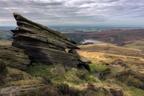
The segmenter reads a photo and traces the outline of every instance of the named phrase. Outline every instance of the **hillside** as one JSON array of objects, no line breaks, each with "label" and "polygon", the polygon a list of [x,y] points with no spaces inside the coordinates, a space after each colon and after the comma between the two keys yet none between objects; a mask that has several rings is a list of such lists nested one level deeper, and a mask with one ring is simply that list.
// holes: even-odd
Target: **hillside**
[{"label": "hillside", "polygon": [[129,48],[117,46],[110,44],[92,44],[88,45],[82,45],[80,46],[82,50],[90,52],[100,52],[112,54],[120,55],[129,56],[144,57],[144,54],[142,50],[138,49],[134,49],[133,47]]},{"label": "hillside", "polygon": [[17,28],[14,30],[12,30],[13,34],[13,42],[5,41],[1,41],[0,50],[0,88],[0,95],[3,96],[96,96],[94,95],[112,96],[118,94],[121,96],[125,94],[122,89],[118,86],[108,86],[107,83],[104,87],[101,80],[93,74],[91,73],[91,69],[86,59],[82,59],[80,55],[75,50],[80,48],[74,42],[59,32],[52,30],[47,27],[29,20],[26,18],[14,12],[14,17],[17,22]]},{"label": "hillside", "polygon": [[79,32],[67,33],[67,36],[71,37],[73,39],[79,41],[77,42],[82,41],[86,39],[92,39],[105,42],[110,43],[116,44],[119,45],[124,45],[128,43],[128,44],[133,42],[137,40],[142,40],[144,37],[144,29],[108,29],[106,30],[102,30],[98,32]]},{"label": "hillside", "polygon": [[[92,61],[92,64],[90,64],[92,71],[97,73],[98,69],[100,71],[106,69],[104,68],[108,68],[110,72],[111,73],[106,73],[103,75],[106,82],[111,81],[112,85],[115,84],[116,84],[122,87],[126,92],[132,91],[134,92],[130,95],[128,96],[142,96],[143,92],[144,92],[142,87],[140,88],[138,84],[142,84],[143,87],[144,71],[144,60],[143,53],[139,52],[140,50],[128,48],[115,46],[116,45],[104,44],[93,44],[91,45],[82,45],[79,47],[83,50],[78,51],[81,56],[83,56],[87,58]],[[138,95],[137,92],[138,90],[142,90],[138,92]],[[140,93],[142,94],[139,94]]]},{"label": "hillside", "polygon": [[144,68],[140,66],[144,66],[144,54],[141,50],[129,48],[114,46],[116,45],[104,44],[92,44],[90,45],[82,45],[79,47],[82,49],[78,52],[82,55],[87,58],[88,58],[93,61],[97,61],[93,63],[100,62],[106,62],[104,63],[109,64],[116,60],[117,62],[117,60],[121,62],[129,64],[127,65],[131,67],[133,66],[138,67],[141,69],[142,69]]},{"label": "hillside", "polygon": [[126,47],[121,47],[111,44],[105,44],[78,45],[73,41],[68,38],[63,34],[57,31],[49,29],[48,27],[36,23],[18,14],[14,13],[15,18],[17,23],[17,29],[12,30],[13,34],[13,41],[3,40],[0,41],[0,96],[144,96],[144,53],[139,49],[130,48]]},{"label": "hillside", "polygon": [[[81,50],[78,51],[79,54],[91,60],[91,64],[90,65],[91,71],[90,73],[85,70],[81,69],[73,68],[66,68],[62,65],[61,64],[57,65],[33,64],[33,66],[29,66],[27,69],[23,70],[23,68],[21,71],[21,67],[24,68],[22,61],[23,62],[29,62],[27,57],[24,54],[22,50],[19,50],[15,48],[11,50],[11,42],[6,41],[5,45],[4,46],[4,41],[1,41],[0,45],[1,53],[0,51],[0,56],[1,64],[3,64],[3,61],[8,61],[4,63],[8,66],[5,70],[6,71],[1,71],[3,74],[1,78],[1,94],[10,94],[13,92],[19,92],[25,96],[32,96],[29,94],[40,96],[44,96],[48,94],[51,96],[55,95],[56,96],[74,96],[69,94],[75,94],[75,96],[131,96],[144,96],[143,86],[144,62],[144,58],[140,56],[142,55],[134,56],[129,56],[122,53],[120,52],[122,51],[131,50],[127,53],[132,54],[133,50],[138,51],[134,49],[123,48],[112,45],[108,45],[108,47],[111,46],[110,50],[114,48],[113,52],[104,50],[107,45],[84,45],[80,46]],[[100,48],[99,47],[97,51],[97,46],[101,47]],[[116,95],[110,95],[112,94],[118,94]],[[4,67],[1,66],[2,70]],[[17,56],[18,57],[13,57],[13,56]],[[116,51],[119,50],[119,52]],[[8,75],[3,75],[6,74]]]}]

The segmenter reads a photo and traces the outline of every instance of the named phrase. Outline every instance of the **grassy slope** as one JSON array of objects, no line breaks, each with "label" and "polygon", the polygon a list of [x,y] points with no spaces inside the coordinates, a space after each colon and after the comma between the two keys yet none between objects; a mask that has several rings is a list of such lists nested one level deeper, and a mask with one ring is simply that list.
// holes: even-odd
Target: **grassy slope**
[{"label": "grassy slope", "polygon": [[79,46],[83,49],[81,50],[85,50],[91,52],[100,52],[103,53],[101,52],[106,53],[119,55],[130,56],[140,57],[144,57],[144,54],[142,54],[142,51],[138,49],[130,48],[119,47],[111,44],[94,44],[90,45],[84,46],[86,45],[82,46],[84,45]]},{"label": "grassy slope", "polygon": [[[128,49],[126,48],[127,51],[125,51],[125,48],[118,47],[111,45],[110,50],[112,51],[107,50],[106,51],[104,46],[98,47],[91,45],[93,46],[81,46],[83,50],[79,51],[80,55],[84,56],[92,61],[92,64],[90,64],[91,69],[90,73],[85,70],[80,70],[76,68],[66,68],[62,65],[52,65],[50,66],[42,64],[34,64],[24,71],[14,68],[8,67],[7,79],[9,83],[5,82],[7,83],[3,86],[19,86],[23,87],[34,86],[39,86],[42,84],[54,84],[51,86],[58,86],[64,84],[66,84],[73,88],[77,90],[81,93],[81,95],[76,95],[79,96],[84,96],[82,94],[86,94],[86,96],[107,96],[107,93],[102,89],[104,88],[107,90],[112,89],[110,88],[117,89],[121,89],[124,93],[125,96],[143,96],[144,92],[142,89],[131,86],[127,86],[129,85],[123,83],[112,77],[110,76],[113,76],[119,72],[123,71],[126,69],[120,66],[113,67],[111,67],[106,64],[111,64],[114,60],[119,59],[121,59],[125,61],[128,65],[131,64],[131,68],[135,70],[139,69],[143,69],[142,65],[144,65],[143,63],[144,59],[141,54],[137,54],[138,50],[132,49]],[[88,86],[91,85],[91,84],[96,87],[97,91],[87,90]],[[110,74],[102,77],[98,75],[104,73],[109,73],[109,67],[110,69]],[[11,42],[5,43],[2,42],[1,45],[4,46],[4,44],[9,45],[11,45]],[[133,50],[135,51],[135,53],[132,57],[128,55],[133,54]],[[121,51],[129,52],[130,53],[125,54]],[[97,47],[98,49],[99,47],[98,52],[97,51]],[[94,47],[94,50],[90,50],[93,49]],[[53,95],[48,95],[51,96]],[[68,96],[70,95],[65,95]]]},{"label": "grassy slope", "polygon": [[[131,70],[134,70],[143,74],[144,72],[144,58],[142,53],[140,51],[142,50],[131,48],[118,47],[113,45],[107,44],[97,44],[99,45],[95,44],[97,45],[84,45],[80,46],[82,50],[78,53],[85,57],[91,60],[92,62],[92,64],[90,65],[92,69],[92,71],[97,70],[102,70],[106,69],[107,65],[106,67],[107,64],[111,65],[115,60],[119,59],[123,60],[124,64],[125,62]],[[122,83],[117,83],[119,81],[115,80],[114,79],[113,84],[115,84],[120,86],[124,89],[128,96],[144,96],[144,90],[138,88],[132,87],[129,86]],[[121,71],[123,71],[126,69],[120,66],[112,66],[111,69],[115,74]],[[107,78],[106,82],[109,81]],[[114,83],[115,81],[116,83]]]},{"label": "grassy slope", "polygon": [[[125,70],[126,69],[120,66],[112,67],[107,66],[107,64],[111,64],[114,60],[118,59],[122,59],[128,65],[130,65],[130,68],[134,70],[140,70],[139,68],[143,69],[143,67],[141,67],[141,65],[143,66],[144,65],[143,62],[144,61],[143,54],[137,54],[137,51],[139,52],[139,50],[135,49],[131,49],[119,47],[117,47],[113,45],[108,45],[112,47],[109,49],[113,50],[113,52],[104,50],[103,45],[97,45],[102,47],[97,51],[99,52],[96,51],[97,49],[96,45],[91,45],[90,47],[86,45],[85,46],[81,46],[82,50],[80,51],[78,51],[80,55],[85,57],[91,60],[92,62],[92,64],[90,64],[91,70],[91,72],[89,73],[83,70],[78,70],[74,68],[65,70],[63,66],[59,65],[55,66],[47,66],[41,65],[33,66],[28,69],[28,73],[29,73],[33,76],[42,76],[46,78],[52,82],[52,83],[57,85],[60,84],[67,84],[73,88],[75,88],[79,90],[83,90],[87,88],[88,84],[92,84],[97,87],[100,88],[104,88],[108,89],[111,88],[118,89],[116,88],[121,89],[124,91],[124,95],[127,96],[143,96],[144,92],[142,89],[134,87],[135,86],[128,86],[128,85],[121,82],[116,79],[111,77],[111,75],[107,75],[109,76],[105,79],[101,78],[97,75],[102,73],[106,70],[110,68],[112,76],[116,75],[116,74]],[[96,92],[94,96],[106,96],[104,95],[100,95],[104,93],[100,91],[100,93],[98,93]],[[136,52],[134,55],[135,56],[128,56],[134,51]],[[130,53],[122,53],[122,51],[128,52]],[[92,48],[92,47],[96,50],[91,50]],[[142,70],[139,72],[143,73],[143,70]],[[113,49],[114,47],[114,51]]]}]

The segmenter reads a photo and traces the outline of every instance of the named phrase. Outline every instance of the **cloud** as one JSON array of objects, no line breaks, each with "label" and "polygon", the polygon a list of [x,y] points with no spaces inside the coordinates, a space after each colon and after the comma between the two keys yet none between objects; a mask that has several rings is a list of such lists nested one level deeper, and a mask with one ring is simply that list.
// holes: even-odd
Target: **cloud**
[{"label": "cloud", "polygon": [[144,1],[142,0],[0,0],[0,10],[1,8],[0,15],[0,24],[2,24],[1,21],[5,22],[7,24],[14,24],[12,14],[13,12],[17,12],[34,20],[43,24],[94,24],[100,22],[111,22],[111,20],[122,19],[123,19],[123,21],[128,18],[143,18],[144,14],[143,9],[144,11]]}]

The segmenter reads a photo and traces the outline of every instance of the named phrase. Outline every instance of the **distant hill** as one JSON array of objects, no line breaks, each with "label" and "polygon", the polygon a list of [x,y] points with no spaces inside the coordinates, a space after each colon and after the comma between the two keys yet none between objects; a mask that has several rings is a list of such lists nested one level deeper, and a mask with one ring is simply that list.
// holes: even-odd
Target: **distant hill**
[{"label": "distant hill", "polygon": [[[57,27],[51,27],[52,29],[61,31],[62,32],[72,39],[73,40],[79,42],[80,42],[84,41],[88,39],[89,41],[89,39],[106,42],[107,43],[111,43],[119,45],[123,45],[130,44],[136,41],[140,40],[144,38],[144,29],[140,29],[136,28],[137,29],[129,28],[108,28],[102,27],[104,28],[99,27],[101,28],[93,27],[74,27],[61,26]],[[5,27],[0,27],[0,39],[11,39],[12,35],[12,32],[9,31],[15,29],[14,27],[4,26]]]},{"label": "distant hill", "polygon": [[140,40],[144,38],[144,29],[106,29],[108,30],[104,30],[97,32],[81,32],[67,33],[66,35],[70,37],[78,42],[82,41],[86,39],[93,39],[101,41],[115,44],[119,45],[123,45],[131,43],[137,40]]}]

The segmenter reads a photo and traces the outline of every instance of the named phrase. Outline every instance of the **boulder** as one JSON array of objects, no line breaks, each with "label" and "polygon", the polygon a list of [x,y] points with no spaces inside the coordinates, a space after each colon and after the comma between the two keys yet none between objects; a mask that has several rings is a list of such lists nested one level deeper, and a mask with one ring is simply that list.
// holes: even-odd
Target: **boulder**
[{"label": "boulder", "polygon": [[24,49],[26,53],[29,57],[31,61],[31,63],[35,62],[47,64],[62,64],[66,66],[72,66],[76,67],[79,63],[80,57],[77,53],[72,53],[65,50],[74,50],[79,49],[74,41],[71,40],[65,36],[61,33],[50,29],[47,27],[29,20],[26,18],[16,13],[14,13],[14,18],[16,19],[17,23],[17,28],[14,30],[11,31],[14,33],[13,36],[14,41],[13,41],[12,45],[18,48]]},{"label": "boulder", "polygon": [[124,96],[124,94],[122,90],[120,89],[118,89],[114,88],[116,89],[111,88],[110,91],[112,95],[113,96]]}]

